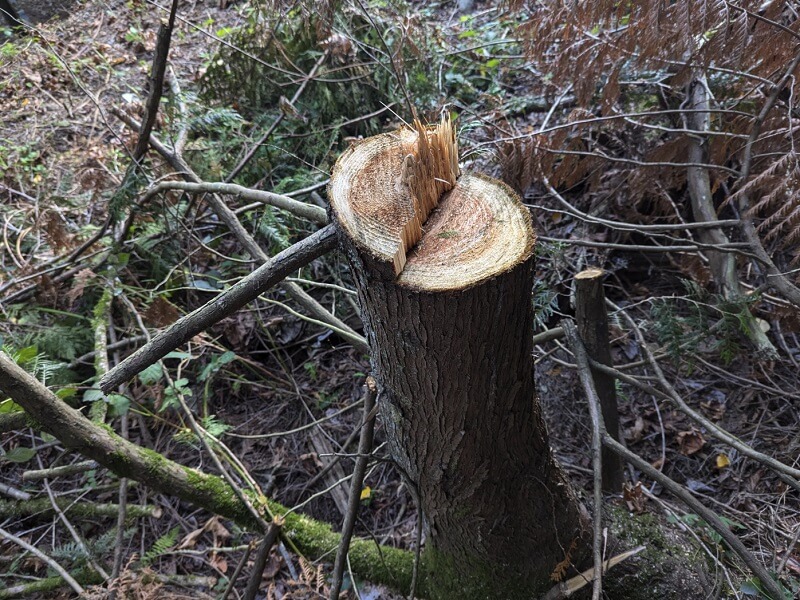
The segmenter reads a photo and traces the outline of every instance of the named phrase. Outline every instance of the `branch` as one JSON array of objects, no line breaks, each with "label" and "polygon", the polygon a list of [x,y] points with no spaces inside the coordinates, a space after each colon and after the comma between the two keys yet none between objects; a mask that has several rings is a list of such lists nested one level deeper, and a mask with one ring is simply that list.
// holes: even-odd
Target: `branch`
[{"label": "branch", "polygon": [[641,388],[649,393],[669,400],[694,421],[703,427],[715,438],[735,448],[744,455],[760,462],[786,477],[786,481],[795,489],[800,491],[800,470],[784,464],[764,454],[757,451],[734,436],[716,425],[700,413],[694,410],[688,405],[667,380],[645,339],[640,328],[636,324],[633,318],[614,304],[607,300],[609,304],[617,313],[621,314],[632,330],[642,351],[661,384],[668,393],[663,392],[609,367],[596,363],[592,364],[597,369],[608,373],[621,380]]},{"label": "branch", "polygon": [[375,412],[374,408],[377,391],[377,386],[375,381],[372,377],[368,377],[365,384],[364,407],[364,414],[355,467],[351,482],[347,510],[342,527],[342,536],[336,557],[330,596],[331,600],[338,600],[343,578],[343,574],[360,502],[363,482],[369,456],[372,451],[373,441]]},{"label": "branch", "polygon": [[[747,549],[742,542],[729,528],[714,511],[707,508],[686,489],[653,467],[634,453],[628,450],[602,430],[602,444],[633,465],[650,478],[656,481],[686,504],[717,532],[726,543],[745,563],[761,581],[765,589],[768,590],[773,600],[783,600],[786,596],[761,563]],[[599,400],[592,384],[588,358],[581,343],[575,343],[572,348],[578,365],[580,377],[588,401],[594,413],[599,413]],[[570,321],[562,321],[568,336]]]},{"label": "branch", "polygon": [[21,539],[11,534],[3,529],[0,529],[0,537],[4,538],[16,544],[34,555],[45,563],[62,577],[79,596],[83,596],[85,592],[83,588],[67,571],[51,558],[40,551],[35,547]]},{"label": "branch", "polygon": [[142,198],[142,202],[146,202],[155,195],[167,190],[181,190],[193,193],[215,193],[233,195],[249,200],[257,201],[289,212],[301,218],[306,219],[320,225],[324,225],[328,223],[327,213],[323,208],[295,200],[291,197],[266,191],[250,189],[236,184],[203,182],[196,183],[167,181],[158,184],[147,191]]},{"label": "branch", "polygon": [[[282,110],[280,113],[262,136],[245,155],[229,174],[225,179],[225,183],[230,183],[242,170],[271,135],[285,117],[285,113]],[[329,54],[328,50],[325,50],[301,84],[289,102],[293,107],[305,89],[309,81],[313,79],[318,70],[327,59]]]},{"label": "branch", "polygon": [[588,405],[592,424],[592,437],[593,493],[594,516],[593,523],[593,551],[594,567],[592,600],[599,600],[602,589],[602,454],[602,436],[608,435],[600,408],[600,401],[597,394],[586,351],[572,320],[564,319],[561,324],[568,342],[575,356],[580,379],[588,395],[593,395]]},{"label": "branch", "polygon": [[150,92],[144,108],[144,114],[136,146],[133,152],[133,160],[136,164],[144,155],[148,148],[151,132],[157,116],[158,108],[161,99],[171,39],[171,35],[174,25],[178,0],[173,0],[170,11],[168,23],[161,23],[159,27],[150,78]]},{"label": "branch", "polygon": [[[738,195],[738,205],[741,216],[743,234],[750,245],[752,250],[766,266],[768,283],[780,292],[795,305],[800,307],[800,288],[793,284],[789,280],[777,267],[765,249],[753,223],[753,216],[749,214],[750,210],[750,204],[749,195],[742,189]],[[780,93],[793,78],[794,72],[800,64],[800,52],[798,52],[781,79],[774,87],[758,115],[754,119],[750,135],[745,147],[742,162],[740,182],[745,187],[752,167],[752,157],[753,147],[760,134],[764,122],[777,101]]]},{"label": "branch", "polygon": [[[282,289],[316,319],[328,325],[332,325],[339,330],[339,335],[348,341],[360,352],[369,353],[369,347],[364,337],[358,334],[342,321],[333,315],[302,289],[299,285],[284,281],[281,285]],[[234,213],[222,200],[217,194],[211,194],[207,199],[215,212],[230,229],[253,258],[262,262],[267,262],[269,257],[242,225]],[[200,179],[182,157],[170,151],[156,136],[151,134],[150,143],[186,180],[196,183],[201,183]],[[130,127],[135,127],[134,121],[125,113],[117,108],[112,108],[111,112]]]},{"label": "branch", "polygon": [[[692,135],[688,137],[688,151],[689,161],[696,164],[687,167],[687,184],[694,220],[700,222],[717,220],[716,210],[713,205],[711,185],[708,170],[701,164],[708,159],[707,141],[705,136]],[[737,273],[735,257],[730,254],[713,250],[707,253],[715,283],[725,298],[734,302],[740,302],[744,298]],[[756,347],[759,353],[766,358],[777,358],[777,351],[757,322],[748,307],[744,305],[742,312],[747,337]],[[709,106],[708,84],[704,74],[699,73],[689,85],[687,92],[687,101],[692,109],[707,110]],[[730,243],[727,236],[719,227],[699,231],[700,241],[713,247],[721,247]],[[705,132],[709,129],[709,114],[705,112],[693,112],[683,116],[689,128]]]},{"label": "branch", "polygon": [[[0,393],[8,395],[42,425],[43,429],[58,438],[66,448],[74,450],[110,469],[121,477],[129,477],[143,483],[155,491],[177,497],[234,521],[241,526],[253,530],[258,530],[258,525],[246,508],[235,496],[232,489],[223,479],[176,463],[155,452],[140,447],[120,437],[104,426],[97,425],[61,401],[41,383],[23,370],[5,353],[0,352]],[[413,564],[413,553],[379,545],[371,541],[357,539],[351,543],[350,560],[355,572],[371,581],[388,585],[399,590],[406,590],[410,586]],[[340,538],[328,525],[293,512],[276,502],[263,497],[252,500],[257,507],[285,517],[284,534],[311,560],[323,558],[339,545]]]},{"label": "branch", "polygon": [[336,233],[333,225],[329,225],[281,252],[252,273],[206,304],[176,322],[104,375],[98,385],[106,394],[113,388],[132,377],[196,335],[253,300],[293,272],[334,248],[336,244]]},{"label": "branch", "polygon": [[243,596],[243,600],[255,600],[261,584],[263,577],[264,570],[272,548],[277,540],[284,524],[284,520],[280,517],[275,516],[257,550],[252,573]]}]

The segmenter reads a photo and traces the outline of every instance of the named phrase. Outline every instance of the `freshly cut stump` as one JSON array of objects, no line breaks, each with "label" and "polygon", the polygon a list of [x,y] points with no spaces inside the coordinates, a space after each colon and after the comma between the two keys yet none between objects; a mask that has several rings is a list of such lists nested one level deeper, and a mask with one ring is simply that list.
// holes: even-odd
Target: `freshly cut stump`
[{"label": "freshly cut stump", "polygon": [[550,575],[567,572],[586,555],[588,532],[582,510],[550,449],[533,378],[532,346],[533,314],[531,298],[535,237],[527,210],[508,186],[486,177],[462,174],[422,224],[421,239],[401,260],[397,258],[407,226],[419,204],[408,176],[409,154],[419,166],[417,136],[434,134],[419,127],[373,137],[345,152],[336,165],[329,190],[332,212],[340,228],[340,242],[349,260],[357,288],[391,455],[417,498],[427,526],[422,590],[428,598],[530,598],[553,585]]}]

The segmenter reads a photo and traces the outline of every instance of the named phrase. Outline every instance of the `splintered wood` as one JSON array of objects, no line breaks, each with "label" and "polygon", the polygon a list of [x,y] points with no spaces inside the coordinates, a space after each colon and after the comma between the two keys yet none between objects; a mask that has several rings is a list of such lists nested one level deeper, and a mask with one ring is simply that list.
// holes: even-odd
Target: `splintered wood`
[{"label": "splintered wood", "polygon": [[443,115],[439,124],[435,128],[427,129],[418,118],[414,120],[413,127],[417,133],[417,138],[404,159],[399,183],[407,188],[413,203],[414,215],[405,225],[401,233],[401,243],[393,258],[395,274],[400,275],[405,265],[408,252],[417,244],[422,237],[424,225],[433,209],[437,206],[442,195],[453,188],[459,175],[457,138],[449,115]]}]

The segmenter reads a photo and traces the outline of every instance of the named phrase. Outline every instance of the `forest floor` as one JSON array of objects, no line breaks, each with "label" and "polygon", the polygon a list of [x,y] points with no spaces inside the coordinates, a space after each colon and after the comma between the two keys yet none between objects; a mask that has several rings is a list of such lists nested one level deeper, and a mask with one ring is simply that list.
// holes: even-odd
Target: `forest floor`
[{"label": "forest floor", "polygon": [[[179,206],[193,221],[181,223],[170,213],[146,214],[132,241],[94,248],[67,271],[41,272],[98,230],[121,183],[137,136],[110,114],[112,105],[140,115],[159,22],[168,9],[152,1],[75,2],[69,17],[14,34],[0,49],[0,212],[3,248],[0,263],[0,335],[7,351],[33,351],[41,368],[70,367],[48,383],[83,390],[94,375],[92,313],[97,291],[117,276],[119,294],[139,312],[113,309],[118,338],[138,336],[137,318],[152,328],[166,325],[212,298],[219,282],[241,276],[249,267],[233,239],[206,210],[185,202]],[[204,417],[269,496],[339,528],[348,492],[341,482],[353,463],[333,458],[355,451],[348,441],[362,416],[356,406],[370,361],[330,333],[266,300],[221,322],[183,353],[168,360]],[[761,452],[796,466],[800,450],[799,321],[789,308],[762,302],[754,307],[781,353],[778,359],[763,361],[740,337],[665,301],[661,314],[653,313],[654,299],[684,298],[695,292],[686,281],[708,286],[707,273],[683,257],[571,244],[571,240],[648,243],[643,234],[616,239],[564,214],[541,185],[523,189],[525,203],[547,209],[536,214],[538,234],[565,243],[543,243],[534,296],[540,308],[538,328],[556,327],[570,307],[570,280],[584,266],[600,265],[608,271],[607,295],[641,325],[671,384],[690,405]],[[625,384],[617,387],[621,424],[627,446],[717,511],[770,570],[781,568],[786,586],[800,586],[800,554],[795,534],[800,526],[799,498],[773,472],[720,444],[670,404]],[[459,67],[440,74],[440,87],[478,88],[452,102],[461,115],[466,161],[489,175],[503,176],[502,161],[480,149],[506,129],[528,132],[549,118],[554,98],[539,74],[523,67],[515,45],[501,46],[514,32],[489,25],[499,9],[492,3],[478,3],[474,13],[461,16],[449,2],[428,13],[396,14],[397,26],[425,18],[441,44],[478,65],[460,82]],[[161,516],[138,520],[126,535],[123,590],[134,598],[218,597],[251,538],[207,513],[139,486],[130,493],[131,503],[161,506]],[[536,376],[554,450],[584,499],[591,499],[591,432],[585,400],[568,350],[557,340],[537,347]],[[250,6],[200,0],[180,4],[168,71],[201,120],[204,112],[231,116],[200,97],[200,84],[234,29],[249,24]],[[608,500],[635,514],[651,513],[694,536],[705,549],[723,597],[755,596],[757,589],[713,531],[661,488],[630,470],[627,496]],[[169,385],[133,383],[130,390],[129,438],[185,464],[215,471],[171,401]],[[368,472],[356,534],[402,548],[414,548],[417,514],[410,495],[389,461],[378,461]],[[30,428],[0,432],[0,483],[34,497],[48,497],[41,483],[22,479],[24,472],[81,460]],[[186,157],[207,180],[220,179],[253,138],[255,118],[246,115],[227,125],[209,120],[190,140]],[[327,567],[309,563],[280,546],[263,575],[269,599],[323,597]],[[1,515],[0,526],[30,541],[73,570],[81,569],[83,558],[70,534],[54,517]],[[329,256],[303,272],[304,278],[335,287],[307,286],[315,297],[358,330],[357,309],[349,292],[345,261]],[[49,482],[56,496],[76,501],[116,502],[116,477],[103,469],[93,470]],[[0,590],[49,576],[46,565],[7,541],[0,541]],[[618,318],[612,317],[613,364],[650,378],[633,332]],[[297,175],[253,177],[253,184],[285,192],[326,182],[329,156]],[[74,523],[97,555],[111,562],[114,518],[95,517]],[[308,228],[300,223],[271,221],[261,211],[246,222],[272,249],[278,240],[300,238]],[[657,334],[671,327],[676,336],[700,327],[705,334],[685,356]],[[175,108],[171,102],[157,123],[157,135],[174,140]],[[359,581],[360,598],[392,598],[390,592]],[[295,118],[281,135],[283,141],[302,135],[302,118]],[[475,80],[502,79],[503,93],[482,91]],[[387,111],[372,126],[389,130],[400,122]],[[172,170],[152,152],[152,170],[159,178]],[[485,55],[475,48],[495,45],[515,51]],[[64,598],[64,591],[46,591],[23,597]],[[594,214],[609,217],[623,210],[608,204]],[[511,73],[498,71],[496,61],[516,61]],[[384,435],[379,424],[376,445],[383,456]],[[91,260],[112,248],[102,267]],[[258,165],[279,165],[274,155]]]}]

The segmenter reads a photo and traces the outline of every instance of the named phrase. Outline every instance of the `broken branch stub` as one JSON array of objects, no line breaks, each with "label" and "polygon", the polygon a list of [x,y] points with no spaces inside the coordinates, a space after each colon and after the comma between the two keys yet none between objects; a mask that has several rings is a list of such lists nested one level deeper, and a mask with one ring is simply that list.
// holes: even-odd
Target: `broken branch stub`
[{"label": "broken branch stub", "polygon": [[444,118],[436,127],[426,128],[418,121],[411,127],[370,138],[346,151],[338,161],[331,180],[329,197],[334,215],[345,234],[378,261],[390,264],[400,284],[421,290],[438,291],[462,289],[510,269],[530,255],[535,239],[527,211],[508,187],[498,181],[477,175],[461,174],[458,165],[458,150],[454,130],[449,120]]}]

